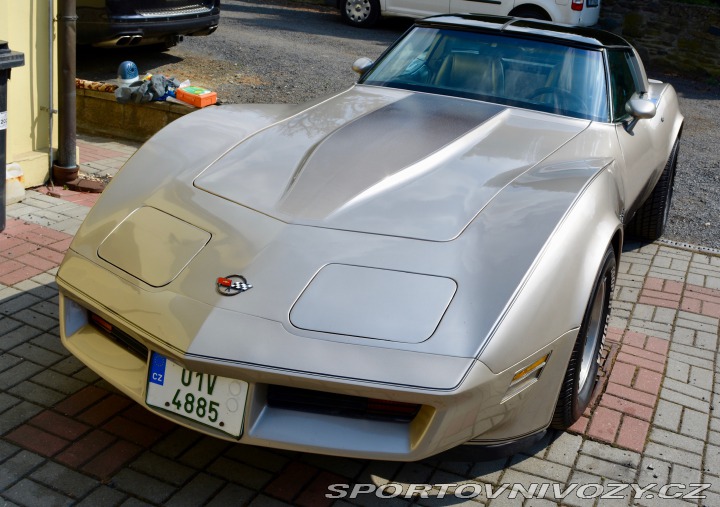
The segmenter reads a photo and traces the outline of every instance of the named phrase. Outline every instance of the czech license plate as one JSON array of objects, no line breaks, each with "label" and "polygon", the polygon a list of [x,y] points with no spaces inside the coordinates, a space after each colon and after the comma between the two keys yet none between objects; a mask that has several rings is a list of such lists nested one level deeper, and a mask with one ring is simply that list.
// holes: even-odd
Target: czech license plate
[{"label": "czech license plate", "polygon": [[248,387],[247,382],[188,370],[159,354],[153,352],[148,377],[148,387],[146,401],[148,405],[162,409],[211,427],[238,438],[242,432],[243,416]]}]

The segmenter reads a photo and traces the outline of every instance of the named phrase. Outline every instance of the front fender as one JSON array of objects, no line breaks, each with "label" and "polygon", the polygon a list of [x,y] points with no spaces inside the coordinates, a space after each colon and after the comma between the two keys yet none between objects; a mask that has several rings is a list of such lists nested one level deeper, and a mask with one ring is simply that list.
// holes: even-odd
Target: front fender
[{"label": "front fender", "polygon": [[[583,191],[549,240],[537,263],[479,358],[491,371],[498,372],[517,367],[512,364],[520,357],[527,358],[515,364],[528,364],[547,354],[551,356],[541,378],[542,390],[529,389],[530,396],[525,403],[525,408],[535,414],[532,419],[514,421],[511,428],[513,434],[531,432],[547,426],[551,420],[564,375],[603,257],[609,245],[614,245],[619,260],[622,238],[620,215],[622,206],[617,186],[612,175],[611,164],[596,176]],[[503,433],[499,426],[482,438],[495,438]]]},{"label": "front fender", "polygon": [[619,246],[622,241],[617,241],[622,227],[620,216],[622,205],[610,164],[588,184],[555,230],[523,284],[519,287],[514,299],[479,357],[493,372],[500,372],[511,366],[514,362],[506,351],[513,350],[512,358],[529,357],[558,337],[580,326],[605,250],[614,242]]}]

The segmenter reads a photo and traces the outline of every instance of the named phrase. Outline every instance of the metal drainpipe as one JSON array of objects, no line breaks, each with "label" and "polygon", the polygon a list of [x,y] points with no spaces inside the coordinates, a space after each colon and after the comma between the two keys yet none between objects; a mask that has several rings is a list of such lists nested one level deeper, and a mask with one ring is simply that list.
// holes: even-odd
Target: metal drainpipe
[{"label": "metal drainpipe", "polygon": [[48,0],[48,54],[49,58],[48,99],[48,145],[49,157],[50,177],[50,185],[54,185],[52,170],[54,163],[54,150],[53,146],[54,138],[54,115],[58,113],[54,108],[54,29],[54,4],[55,0]]},{"label": "metal drainpipe", "polygon": [[52,172],[54,183],[61,185],[77,179],[78,171],[76,156],[76,25],[77,18],[76,11],[76,0],[60,0],[58,33],[60,68],[58,110],[59,108],[59,135],[58,162],[54,164]]}]

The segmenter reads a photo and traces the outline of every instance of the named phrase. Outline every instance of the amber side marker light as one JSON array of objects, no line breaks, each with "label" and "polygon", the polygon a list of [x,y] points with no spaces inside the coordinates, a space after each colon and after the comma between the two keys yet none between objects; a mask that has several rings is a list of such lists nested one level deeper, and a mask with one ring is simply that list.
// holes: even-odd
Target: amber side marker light
[{"label": "amber side marker light", "polygon": [[538,379],[549,359],[550,353],[548,353],[531,364],[519,370],[515,373],[509,386],[501,403],[503,403],[534,383]]}]

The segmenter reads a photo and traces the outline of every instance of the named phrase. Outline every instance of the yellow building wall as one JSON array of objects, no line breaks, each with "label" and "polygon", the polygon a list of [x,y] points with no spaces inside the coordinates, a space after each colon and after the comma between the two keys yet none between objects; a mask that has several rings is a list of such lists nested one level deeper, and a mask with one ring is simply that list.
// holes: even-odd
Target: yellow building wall
[{"label": "yellow building wall", "polygon": [[[57,18],[57,0],[0,0],[0,40],[8,41],[10,50],[24,52],[25,66],[13,69],[8,84],[8,98],[7,163],[18,163],[24,172],[24,186],[27,188],[43,184],[49,176],[50,161],[49,152],[49,120],[50,90],[52,89],[54,106],[57,110],[57,80],[51,76],[50,65],[49,32],[50,2],[53,2],[54,17]],[[57,76],[57,46],[56,42],[57,24],[52,24],[53,55],[53,74]],[[55,125],[52,145],[57,147],[57,115],[54,115]]]}]

